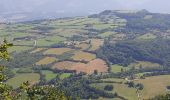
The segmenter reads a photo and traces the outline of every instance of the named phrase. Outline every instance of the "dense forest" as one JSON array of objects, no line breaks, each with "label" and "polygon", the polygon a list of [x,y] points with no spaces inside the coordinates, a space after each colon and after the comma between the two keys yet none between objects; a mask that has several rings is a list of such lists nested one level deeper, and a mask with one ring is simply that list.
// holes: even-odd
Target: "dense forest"
[{"label": "dense forest", "polygon": [[109,61],[114,64],[119,64],[125,66],[126,66],[135,61],[146,61],[155,62],[167,67],[169,66],[170,62],[170,56],[169,52],[170,46],[170,40],[160,39],[155,39],[157,40],[141,41],[134,41],[136,40],[129,41],[125,41],[119,42],[115,44],[107,42],[106,43],[98,52],[98,56]]}]

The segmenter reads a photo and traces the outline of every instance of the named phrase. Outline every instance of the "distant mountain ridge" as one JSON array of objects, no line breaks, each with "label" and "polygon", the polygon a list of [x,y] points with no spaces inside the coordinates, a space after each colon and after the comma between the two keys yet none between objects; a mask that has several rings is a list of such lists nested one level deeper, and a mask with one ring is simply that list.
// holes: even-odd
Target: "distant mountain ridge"
[{"label": "distant mountain ridge", "polygon": [[[67,13],[69,14],[58,12],[47,12],[49,13],[45,12],[37,13],[33,12],[35,13],[27,12],[16,12],[14,13],[4,13],[0,14],[0,23],[13,22],[21,22],[30,21],[39,20],[48,19],[46,20],[51,19],[55,19],[59,18],[72,17],[79,16],[75,14],[77,13]],[[127,14],[145,15],[152,14],[160,14],[162,13],[152,13],[144,9],[140,10],[105,10],[101,12],[98,14],[90,14],[92,15],[84,14],[79,14],[83,16],[93,17],[97,17],[105,15],[110,16],[114,15],[119,16],[121,13],[121,15],[124,14],[126,15]],[[170,14],[162,14],[164,15],[170,15]]]},{"label": "distant mountain ridge", "polygon": [[[1,24],[3,21],[3,23],[10,22],[19,22],[32,21],[36,20],[49,19],[53,19],[60,18],[69,17],[67,16],[73,17],[77,15],[73,13],[67,13],[69,14],[64,13],[50,12],[46,13],[48,12],[37,13],[25,12],[18,12],[16,13],[12,13],[12,14],[10,13],[0,14],[0,20]],[[81,15],[85,15],[87,14],[83,14]]]}]

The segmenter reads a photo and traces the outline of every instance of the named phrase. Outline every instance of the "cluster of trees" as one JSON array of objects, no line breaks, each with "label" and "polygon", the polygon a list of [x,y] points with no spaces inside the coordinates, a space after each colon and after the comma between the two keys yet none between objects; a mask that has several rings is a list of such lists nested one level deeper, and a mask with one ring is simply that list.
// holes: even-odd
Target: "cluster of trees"
[{"label": "cluster of trees", "polygon": [[103,90],[112,91],[114,87],[112,86],[114,85],[107,85],[103,88],[105,89]]},{"label": "cluster of trees", "polygon": [[139,83],[136,84],[132,81],[124,83],[127,84],[129,88],[135,88],[141,90],[143,90],[144,86],[143,84]]}]

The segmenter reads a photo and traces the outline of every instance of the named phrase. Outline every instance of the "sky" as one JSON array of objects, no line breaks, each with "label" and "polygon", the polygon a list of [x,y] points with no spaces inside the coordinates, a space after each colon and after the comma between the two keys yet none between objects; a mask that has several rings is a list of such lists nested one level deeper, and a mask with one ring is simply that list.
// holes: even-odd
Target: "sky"
[{"label": "sky", "polygon": [[91,14],[100,12],[104,10],[135,10],[146,9],[152,12],[165,13],[170,13],[170,0],[0,0],[0,14],[17,13],[23,12],[36,13],[57,13],[64,14],[68,13],[69,14],[74,14],[72,13],[79,15],[87,14]]}]

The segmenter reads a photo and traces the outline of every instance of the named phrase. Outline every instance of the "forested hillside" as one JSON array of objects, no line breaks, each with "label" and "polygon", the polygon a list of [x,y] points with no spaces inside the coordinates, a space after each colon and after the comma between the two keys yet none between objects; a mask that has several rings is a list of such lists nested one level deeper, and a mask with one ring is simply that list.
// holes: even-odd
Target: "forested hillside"
[{"label": "forested hillside", "polygon": [[155,63],[159,63],[159,64],[164,66],[169,67],[170,55],[169,51],[170,49],[170,40],[164,39],[154,39],[156,40],[140,41],[133,40],[131,41],[122,41],[115,44],[107,42],[98,52],[98,56],[103,58],[104,59],[108,60],[114,64],[119,64],[124,66],[128,66],[129,64],[134,62],[137,61],[147,61]]}]

